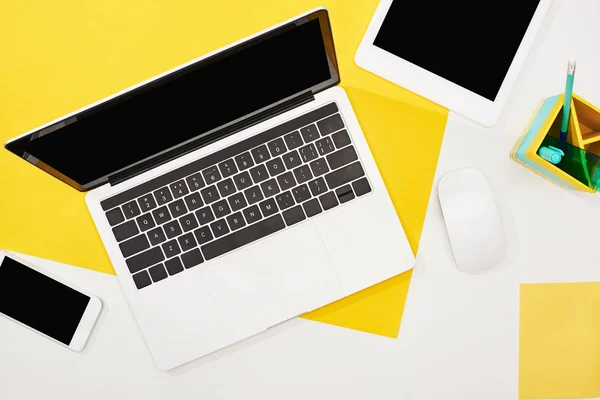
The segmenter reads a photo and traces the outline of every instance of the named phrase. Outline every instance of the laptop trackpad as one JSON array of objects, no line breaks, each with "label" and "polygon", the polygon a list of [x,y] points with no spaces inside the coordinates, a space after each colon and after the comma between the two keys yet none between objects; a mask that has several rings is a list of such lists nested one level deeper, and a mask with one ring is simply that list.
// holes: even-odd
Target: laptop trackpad
[{"label": "laptop trackpad", "polygon": [[203,273],[205,283],[226,330],[235,337],[244,337],[264,330],[280,322],[319,307],[341,296],[340,285],[335,271],[328,257],[326,249],[316,228],[310,223],[306,223],[293,229],[281,232],[212,262]]}]

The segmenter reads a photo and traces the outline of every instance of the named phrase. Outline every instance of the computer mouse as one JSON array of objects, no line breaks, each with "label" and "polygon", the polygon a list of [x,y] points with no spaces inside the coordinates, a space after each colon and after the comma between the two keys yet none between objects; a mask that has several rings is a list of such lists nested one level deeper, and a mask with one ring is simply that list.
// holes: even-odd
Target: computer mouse
[{"label": "computer mouse", "polygon": [[459,270],[468,273],[482,272],[495,266],[504,258],[506,251],[506,241],[499,214],[490,186],[482,173],[474,168],[465,168],[448,173],[441,178],[438,185],[438,194],[445,223],[455,261]]}]

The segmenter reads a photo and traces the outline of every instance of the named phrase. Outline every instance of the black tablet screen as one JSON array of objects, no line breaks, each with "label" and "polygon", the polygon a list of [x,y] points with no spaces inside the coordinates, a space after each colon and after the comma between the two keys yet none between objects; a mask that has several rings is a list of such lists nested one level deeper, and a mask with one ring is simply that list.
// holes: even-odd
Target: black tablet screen
[{"label": "black tablet screen", "polygon": [[538,5],[540,0],[525,0],[505,2],[495,1],[470,2],[466,1],[448,1],[438,2],[395,0],[392,4],[376,37],[374,45],[471,91],[489,100],[494,101]]}]

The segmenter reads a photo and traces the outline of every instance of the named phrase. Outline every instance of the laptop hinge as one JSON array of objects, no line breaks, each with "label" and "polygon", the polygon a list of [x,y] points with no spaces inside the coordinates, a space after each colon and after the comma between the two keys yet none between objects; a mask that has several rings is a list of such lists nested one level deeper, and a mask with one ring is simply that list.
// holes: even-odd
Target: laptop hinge
[{"label": "laptop hinge", "polygon": [[301,94],[260,112],[235,123],[199,137],[193,141],[152,158],[108,177],[111,187],[140,174],[181,156],[234,134],[250,127],[314,100],[314,94],[310,91]]}]

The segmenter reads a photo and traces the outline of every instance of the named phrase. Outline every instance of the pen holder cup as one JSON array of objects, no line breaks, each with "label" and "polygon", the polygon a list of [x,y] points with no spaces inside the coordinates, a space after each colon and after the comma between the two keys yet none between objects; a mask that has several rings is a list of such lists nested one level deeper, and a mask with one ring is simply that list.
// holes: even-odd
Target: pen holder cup
[{"label": "pen holder cup", "polygon": [[511,158],[549,180],[566,189],[595,193],[600,187],[600,109],[591,104],[575,94],[573,94],[570,110],[567,134],[567,143],[560,143],[559,139],[563,112],[564,95],[558,95],[546,98],[540,105],[513,149]]}]

